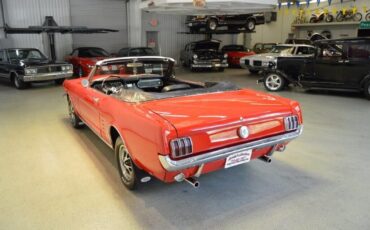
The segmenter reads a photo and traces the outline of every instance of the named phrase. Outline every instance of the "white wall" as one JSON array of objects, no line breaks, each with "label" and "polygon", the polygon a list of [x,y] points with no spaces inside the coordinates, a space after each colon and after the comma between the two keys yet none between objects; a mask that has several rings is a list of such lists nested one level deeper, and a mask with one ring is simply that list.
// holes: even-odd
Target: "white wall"
[{"label": "white wall", "polygon": [[[9,26],[13,27],[17,27],[40,26],[44,22],[45,16],[53,16],[57,23],[60,25],[71,26],[69,11],[69,0],[3,0],[4,4],[5,19]],[[15,47],[20,48],[37,48],[39,49],[48,56],[50,56],[47,36],[40,34],[12,34],[5,38],[0,38],[0,47],[5,48]],[[67,34],[66,35],[56,34],[56,48],[57,58],[61,60],[65,55],[71,51],[72,45],[72,36]]]},{"label": "white wall", "polygon": [[73,48],[84,46],[94,46],[103,48],[110,52],[117,52],[121,48],[127,46],[128,42],[128,35],[126,25],[126,3],[122,0],[70,0],[71,21],[73,26],[85,26],[93,28],[103,28],[120,30],[117,32],[102,34],[73,34]]}]

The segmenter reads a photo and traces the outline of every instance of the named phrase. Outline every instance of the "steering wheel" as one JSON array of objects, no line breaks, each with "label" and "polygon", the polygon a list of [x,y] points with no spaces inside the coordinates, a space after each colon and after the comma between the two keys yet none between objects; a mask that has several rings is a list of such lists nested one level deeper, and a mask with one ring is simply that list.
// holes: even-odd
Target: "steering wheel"
[{"label": "steering wheel", "polygon": [[105,89],[105,83],[108,79],[112,78],[116,78],[121,79],[121,77],[113,75],[112,75],[105,77],[102,81],[101,87],[103,91],[104,87]]}]

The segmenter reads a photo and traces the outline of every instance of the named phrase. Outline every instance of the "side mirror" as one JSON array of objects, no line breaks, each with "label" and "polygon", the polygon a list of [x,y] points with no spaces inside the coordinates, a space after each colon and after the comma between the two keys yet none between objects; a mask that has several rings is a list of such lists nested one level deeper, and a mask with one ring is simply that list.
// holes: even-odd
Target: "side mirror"
[{"label": "side mirror", "polygon": [[86,79],[82,79],[81,81],[81,85],[85,88],[87,88],[89,85],[89,81]]}]

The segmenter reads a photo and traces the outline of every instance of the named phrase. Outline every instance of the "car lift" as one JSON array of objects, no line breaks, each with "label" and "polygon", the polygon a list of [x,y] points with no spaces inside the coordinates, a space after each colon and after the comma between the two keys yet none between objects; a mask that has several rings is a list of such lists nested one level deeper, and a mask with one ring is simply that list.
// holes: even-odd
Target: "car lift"
[{"label": "car lift", "polygon": [[34,34],[47,33],[49,42],[51,59],[54,61],[56,60],[55,41],[55,33],[67,34],[74,33],[84,34],[99,33],[118,32],[118,30],[109,29],[101,28],[90,28],[83,26],[59,26],[56,22],[52,16],[46,16],[44,22],[42,26],[30,26],[26,28],[13,28],[4,23],[4,30],[5,34]]}]

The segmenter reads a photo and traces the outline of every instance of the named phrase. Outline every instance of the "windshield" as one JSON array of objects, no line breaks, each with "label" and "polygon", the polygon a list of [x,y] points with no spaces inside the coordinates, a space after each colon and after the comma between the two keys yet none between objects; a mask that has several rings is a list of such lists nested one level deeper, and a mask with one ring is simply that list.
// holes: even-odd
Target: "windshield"
[{"label": "windshield", "polygon": [[293,49],[295,48],[291,46],[275,46],[271,51],[271,53],[282,54],[292,54]]},{"label": "windshield", "polygon": [[220,44],[215,42],[202,42],[200,43],[195,43],[194,48],[194,50],[218,50]]},{"label": "windshield", "polygon": [[108,57],[110,56],[108,52],[103,49],[99,48],[88,48],[84,49],[80,49],[79,52],[79,57],[89,57],[87,58],[94,57]]},{"label": "windshield", "polygon": [[140,76],[140,77],[144,76],[153,77],[163,77],[168,71],[170,62],[162,60],[144,60],[136,61],[131,59],[129,60],[122,61],[116,62],[112,62],[99,66],[97,66],[94,73],[93,72],[93,76],[112,75],[124,75],[130,77],[136,77]]},{"label": "windshield", "polygon": [[31,59],[42,60],[48,59],[38,50],[36,49],[23,49],[25,50],[20,49],[16,49],[14,50],[10,50],[8,51],[9,59],[12,60],[27,60]]},{"label": "windshield", "polygon": [[226,46],[222,48],[223,52],[238,51],[244,51],[249,52],[249,49],[243,46]]}]

